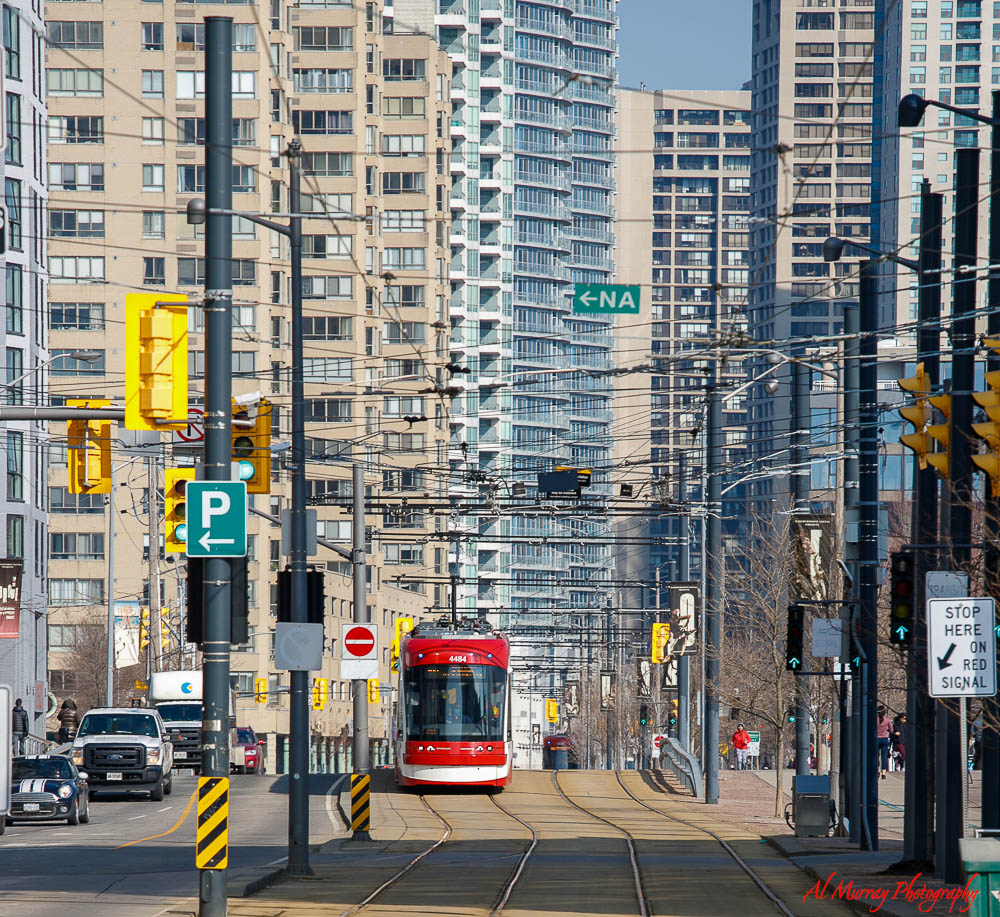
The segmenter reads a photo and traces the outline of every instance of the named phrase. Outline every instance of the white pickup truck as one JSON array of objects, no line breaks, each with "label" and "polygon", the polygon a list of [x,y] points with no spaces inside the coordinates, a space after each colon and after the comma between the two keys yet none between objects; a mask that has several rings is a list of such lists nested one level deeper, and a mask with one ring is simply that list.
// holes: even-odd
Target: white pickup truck
[{"label": "white pickup truck", "polygon": [[[201,733],[202,727],[203,673],[199,670],[161,671],[152,675],[149,684],[148,701],[159,713],[163,720],[173,747],[175,768],[191,768],[196,774],[201,772]],[[236,740],[235,696],[230,690],[229,709],[229,744],[231,769],[245,766],[243,749]]]}]

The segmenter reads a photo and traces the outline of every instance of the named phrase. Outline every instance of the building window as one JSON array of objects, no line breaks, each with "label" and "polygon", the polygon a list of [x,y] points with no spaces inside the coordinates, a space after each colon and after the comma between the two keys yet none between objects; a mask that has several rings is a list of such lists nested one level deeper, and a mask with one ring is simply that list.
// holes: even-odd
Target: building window
[{"label": "building window", "polygon": [[160,192],[164,191],[164,184],[165,168],[163,164],[143,164],[142,169],[142,179],[143,191],[149,191]]},{"label": "building window", "polygon": [[143,238],[154,239],[165,238],[165,213],[161,211],[148,211],[143,213]]},{"label": "building window", "polygon": [[5,161],[11,164],[20,165],[22,161],[22,131],[21,108],[21,96],[15,93],[6,93],[6,142]]},{"label": "building window", "polygon": [[48,139],[50,143],[59,144],[102,144],[104,139],[103,128],[103,117],[95,116],[50,116],[48,124]]},{"label": "building window", "polygon": [[143,283],[146,285],[165,285],[165,258],[161,257],[143,257]]},{"label": "building window", "polygon": [[103,50],[103,21],[49,21],[48,27],[49,44],[54,47],[79,50]]},{"label": "building window", "polygon": [[8,247],[21,251],[23,246],[22,237],[22,183],[18,180],[7,178],[5,182],[5,199],[7,210],[7,227],[6,234]]},{"label": "building window", "polygon": [[4,4],[3,9],[3,32],[5,68],[5,76],[14,79],[21,79],[20,39],[20,18],[17,10]]},{"label": "building window", "polygon": [[11,405],[23,405],[23,378],[24,373],[23,358],[23,349],[7,347],[5,351],[6,365],[6,383],[7,403]]},{"label": "building window", "polygon": [[105,234],[105,212],[100,210],[49,210],[50,236],[64,238],[103,238]]},{"label": "building window", "polygon": [[59,533],[51,532],[50,537],[50,557],[54,560],[102,560],[105,555],[105,537],[103,533]]},{"label": "building window", "polygon": [[50,350],[53,360],[49,373],[54,376],[84,376],[88,375],[103,376],[105,372],[105,351],[101,350],[95,351],[99,356],[91,361],[77,359],[71,356],[75,351],[67,349],[56,349]]},{"label": "building window", "polygon": [[[49,604],[60,606],[75,606],[103,604],[105,592],[103,579],[50,579],[48,591]],[[58,643],[50,647],[54,649],[60,648]],[[50,635],[54,627],[50,626]]]},{"label": "building window", "polygon": [[205,281],[205,263],[203,258],[178,258],[178,286],[195,286],[204,285]]},{"label": "building window", "polygon": [[142,96],[145,98],[164,98],[164,72],[161,70],[142,70]]},{"label": "building window", "polygon": [[50,261],[50,283],[105,283],[105,259],[101,257],[81,257],[51,256]]},{"label": "building window", "polygon": [[62,303],[51,303],[49,307],[49,326],[51,330],[70,330],[99,331],[105,328],[103,303],[64,302]]},{"label": "building window", "polygon": [[23,334],[23,266],[7,263],[5,271],[6,283],[5,287],[6,293],[6,332],[14,334]]},{"label": "building window", "polygon": [[23,501],[24,497],[24,434],[16,431],[7,431],[7,499],[13,501]]},{"label": "building window", "polygon": [[24,524],[25,520],[23,515],[13,514],[7,515],[6,538],[7,558],[24,558]]},{"label": "building window", "polygon": [[164,47],[163,40],[163,22],[144,22],[142,25],[142,51],[162,51]]},{"label": "building window", "polygon": [[155,145],[162,145],[164,141],[164,119],[157,117],[144,117],[142,120],[142,140],[144,144]]}]

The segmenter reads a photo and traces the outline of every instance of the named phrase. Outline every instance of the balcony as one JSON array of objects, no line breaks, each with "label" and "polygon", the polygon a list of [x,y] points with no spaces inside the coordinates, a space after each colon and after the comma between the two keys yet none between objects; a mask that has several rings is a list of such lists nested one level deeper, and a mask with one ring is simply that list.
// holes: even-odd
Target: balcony
[{"label": "balcony", "polygon": [[614,160],[615,152],[609,148],[600,148],[575,142],[571,144],[569,152],[574,156],[580,156],[604,160],[610,162]]},{"label": "balcony", "polygon": [[515,233],[514,244],[564,251],[570,251],[572,246],[569,236],[562,233],[534,233],[521,231]]},{"label": "balcony", "polygon": [[614,234],[609,230],[586,227],[574,226],[567,232],[572,239],[600,242],[610,244],[614,244],[615,240]]},{"label": "balcony", "polygon": [[572,174],[572,183],[575,184],[587,185],[611,190],[615,190],[616,184],[614,177],[610,172],[605,175],[598,175],[593,173],[574,171]]},{"label": "balcony", "polygon": [[[519,60],[535,63],[561,70],[567,71],[573,68],[569,58],[565,53],[557,52],[555,53],[533,49],[524,48],[519,51]],[[588,72],[596,72],[588,70]]]},{"label": "balcony", "polygon": [[452,0],[439,0],[438,7],[438,14],[445,16],[464,16],[467,12],[466,6],[461,2],[452,2]]},{"label": "balcony", "polygon": [[562,112],[550,111],[515,109],[512,119],[517,123],[531,124],[551,128],[563,132],[569,133],[575,127],[574,120]]},{"label": "balcony", "polygon": [[609,202],[589,201],[574,199],[570,204],[572,211],[581,213],[594,214],[602,216],[612,220],[616,218],[617,214],[616,210]]},{"label": "balcony", "polygon": [[581,129],[588,130],[610,134],[614,134],[614,122],[610,119],[602,119],[578,116],[572,120],[572,126],[576,129]]},{"label": "balcony", "polygon": [[578,57],[573,59],[568,68],[609,79],[613,79],[615,75],[614,64],[588,60],[585,58]]},{"label": "balcony", "polygon": [[571,157],[571,151],[564,143],[553,144],[530,141],[515,137],[512,146],[514,153],[520,153],[537,156],[545,156],[568,161]]},{"label": "balcony", "polygon": [[520,213],[533,215],[564,222],[571,222],[571,212],[565,203],[558,202],[522,201],[515,204],[516,210]]},{"label": "balcony", "polygon": [[617,43],[613,38],[606,36],[600,36],[579,30],[576,30],[571,37],[575,44],[599,48],[612,51],[617,51]]},{"label": "balcony", "polygon": [[553,80],[533,80],[518,78],[515,81],[515,88],[520,91],[537,94],[547,97],[552,97],[559,89],[559,84]]},{"label": "balcony", "polygon": [[600,257],[579,255],[571,257],[572,266],[614,273],[615,268],[615,263],[610,257]]},{"label": "balcony", "polygon": [[568,192],[571,186],[568,177],[561,173],[543,173],[534,171],[518,170],[514,172],[514,183],[519,184],[528,184]]},{"label": "balcony", "polygon": [[568,336],[568,332],[564,323],[558,316],[552,316],[547,320],[515,320],[513,324],[513,333],[522,335],[551,337],[552,336]]},{"label": "balcony", "polygon": [[568,281],[570,277],[570,269],[566,266],[555,264],[550,261],[542,262],[514,258],[514,273],[552,279]]},{"label": "balcony", "polygon": [[571,0],[572,5],[576,16],[590,18],[617,25],[618,21],[613,5],[605,0]]},{"label": "balcony", "polygon": [[522,16],[518,16],[515,21],[517,30],[536,33],[547,37],[561,39],[567,41],[573,41],[573,32],[565,23],[558,21],[545,22],[540,19]]}]

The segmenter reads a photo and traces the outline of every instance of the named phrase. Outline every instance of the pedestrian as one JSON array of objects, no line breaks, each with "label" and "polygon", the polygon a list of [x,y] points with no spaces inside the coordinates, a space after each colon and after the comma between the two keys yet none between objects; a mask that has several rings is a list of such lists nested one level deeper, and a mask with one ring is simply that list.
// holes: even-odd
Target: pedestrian
[{"label": "pedestrian", "polygon": [[905,766],[906,749],[905,744],[906,714],[900,713],[893,721],[890,733],[891,744],[895,762],[898,770],[903,770]]},{"label": "pedestrian", "polygon": [[736,770],[747,770],[747,760],[750,737],[743,723],[739,723],[736,731],[732,737],[731,742],[736,751],[737,763]]},{"label": "pedestrian", "polygon": [[12,720],[11,725],[13,740],[13,755],[22,755],[26,753],[26,742],[29,731],[29,719],[27,711],[24,709],[21,698],[17,698],[12,711]]},{"label": "pedestrian", "polygon": [[884,705],[879,705],[877,709],[876,730],[877,746],[880,768],[880,775],[883,780],[887,777],[888,767],[890,745],[890,733],[892,722],[888,716]]},{"label": "pedestrian", "polygon": [[972,720],[970,725],[971,739],[970,743],[972,750],[972,766],[974,770],[979,770],[983,745],[983,718],[981,714]]},{"label": "pedestrian", "polygon": [[78,719],[77,706],[72,698],[64,700],[57,715],[60,725],[58,732],[58,741],[64,743],[72,741],[75,736],[78,725]]}]

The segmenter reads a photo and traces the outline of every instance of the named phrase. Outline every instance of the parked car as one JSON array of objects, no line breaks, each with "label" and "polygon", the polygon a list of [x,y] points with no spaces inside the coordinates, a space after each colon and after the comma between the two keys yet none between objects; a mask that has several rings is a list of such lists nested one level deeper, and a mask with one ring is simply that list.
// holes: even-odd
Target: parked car
[{"label": "parked car", "polygon": [[0,833],[3,833],[5,824],[12,824],[16,821],[42,821],[65,820],[70,826],[89,822],[89,790],[86,773],[79,771],[69,757],[58,755],[35,755],[13,757],[11,776],[12,783],[10,809],[6,819],[0,819]]},{"label": "parked car", "polygon": [[237,747],[242,749],[244,764],[234,763],[233,768],[236,773],[264,774],[264,753],[263,740],[259,739],[251,727],[237,727]]}]

